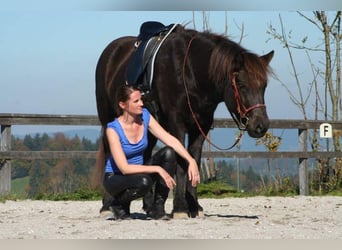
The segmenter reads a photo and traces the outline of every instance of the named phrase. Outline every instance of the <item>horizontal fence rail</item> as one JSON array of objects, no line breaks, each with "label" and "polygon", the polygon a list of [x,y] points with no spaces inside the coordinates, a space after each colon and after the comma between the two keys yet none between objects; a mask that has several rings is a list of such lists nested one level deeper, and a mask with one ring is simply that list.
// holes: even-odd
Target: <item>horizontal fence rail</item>
[{"label": "horizontal fence rail", "polygon": [[[101,126],[97,116],[91,115],[60,115],[38,114],[0,114],[1,135],[0,166],[0,195],[10,192],[11,170],[10,160],[26,160],[49,159],[75,159],[79,158],[88,159],[96,159],[97,151],[11,151],[11,126],[16,125],[56,125],[91,126]],[[298,129],[298,151],[292,152],[258,152],[248,151],[244,152],[238,151],[202,151],[202,157],[225,158],[298,158],[299,162],[299,175],[300,195],[308,195],[307,166],[307,159],[312,158],[342,158],[342,152],[312,152],[308,151],[306,146],[307,142],[307,134],[308,130],[313,129],[319,130],[321,124],[327,122],[332,125],[333,129],[342,130],[342,122],[309,120],[291,120],[275,119],[270,121],[270,128],[283,129]],[[235,122],[231,119],[215,119],[212,128],[236,128]]]},{"label": "horizontal fence rail", "polygon": [[[342,152],[299,152],[301,151],[293,152],[283,152],[243,151],[234,152],[212,151],[202,151],[202,157],[207,158],[209,157],[216,158],[279,158],[342,158]],[[17,159],[23,160],[52,159],[75,159],[79,158],[86,159],[95,159],[98,151],[0,151],[0,161],[10,160]]]}]

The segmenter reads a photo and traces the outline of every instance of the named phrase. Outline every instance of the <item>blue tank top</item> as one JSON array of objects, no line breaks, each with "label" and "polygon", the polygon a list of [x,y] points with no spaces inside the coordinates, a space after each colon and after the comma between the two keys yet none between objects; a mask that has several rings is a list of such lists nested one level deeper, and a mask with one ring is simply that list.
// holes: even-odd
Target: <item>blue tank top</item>
[{"label": "blue tank top", "polygon": [[[141,165],[144,163],[143,159],[144,151],[147,147],[148,143],[148,136],[147,138],[148,131],[148,127],[150,119],[150,115],[149,111],[145,108],[143,108],[142,119],[144,128],[143,137],[139,142],[134,144],[130,143],[125,134],[117,118],[113,121],[107,124],[107,128],[113,128],[119,136],[122,147],[125,155],[129,164],[136,164]],[[107,173],[116,173],[120,174],[121,172],[115,163],[112,155],[106,162],[105,171]]]}]

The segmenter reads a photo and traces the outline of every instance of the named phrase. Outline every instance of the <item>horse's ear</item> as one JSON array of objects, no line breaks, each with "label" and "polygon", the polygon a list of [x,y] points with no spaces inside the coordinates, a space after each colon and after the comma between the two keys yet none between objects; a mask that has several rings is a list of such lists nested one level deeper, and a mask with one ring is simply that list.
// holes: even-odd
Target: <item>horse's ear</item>
[{"label": "horse's ear", "polygon": [[269,64],[274,55],[274,51],[273,50],[267,54],[264,55],[260,57],[266,64],[267,65]]}]

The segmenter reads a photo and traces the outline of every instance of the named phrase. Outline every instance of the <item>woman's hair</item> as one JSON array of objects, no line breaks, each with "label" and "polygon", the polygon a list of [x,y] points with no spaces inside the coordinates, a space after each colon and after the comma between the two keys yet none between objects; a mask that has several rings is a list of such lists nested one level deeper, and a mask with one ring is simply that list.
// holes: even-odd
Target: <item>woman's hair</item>
[{"label": "woman's hair", "polygon": [[122,115],[123,111],[119,104],[120,102],[124,102],[128,101],[132,92],[136,91],[140,91],[140,89],[134,86],[124,84],[126,85],[122,85],[118,88],[116,93],[115,94],[115,101],[116,99],[115,107],[114,107],[116,115],[118,116]]}]

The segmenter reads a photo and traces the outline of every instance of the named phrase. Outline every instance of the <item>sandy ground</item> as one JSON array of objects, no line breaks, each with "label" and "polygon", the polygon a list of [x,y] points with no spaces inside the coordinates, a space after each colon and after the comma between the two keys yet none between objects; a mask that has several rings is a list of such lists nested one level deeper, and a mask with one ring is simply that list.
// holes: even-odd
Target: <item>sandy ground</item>
[{"label": "sandy ground", "polygon": [[[172,219],[167,221],[153,220],[146,220],[141,209],[141,201],[134,201],[131,206],[132,220],[116,221],[105,220],[99,216],[100,201],[33,201],[29,200],[19,201],[7,201],[0,204],[0,239],[342,239],[342,197],[320,197],[298,196],[296,197],[263,197],[241,198],[209,199],[200,199],[200,203],[204,209],[204,214],[203,218],[187,219]],[[167,213],[171,212],[172,206],[172,200],[168,199],[166,206]]]}]

